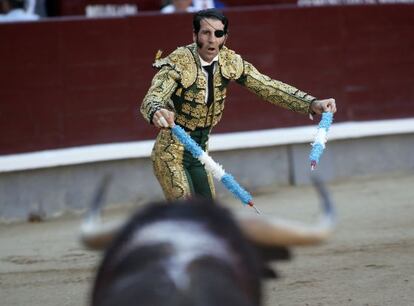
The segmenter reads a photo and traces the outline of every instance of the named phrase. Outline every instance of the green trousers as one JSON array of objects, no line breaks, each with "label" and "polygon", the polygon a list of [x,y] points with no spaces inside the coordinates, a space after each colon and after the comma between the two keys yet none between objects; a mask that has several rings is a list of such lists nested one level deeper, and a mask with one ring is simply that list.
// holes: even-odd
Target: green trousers
[{"label": "green trousers", "polygon": [[[191,194],[201,196],[209,199],[213,199],[213,193],[210,186],[209,178],[205,169],[204,165],[197,159],[193,157],[191,153],[187,150],[184,151],[183,162],[184,170],[187,178]],[[200,129],[202,130],[197,130],[190,133],[191,138],[197,143],[198,143],[203,150],[206,150],[206,145],[208,141],[210,130],[208,129]]]}]

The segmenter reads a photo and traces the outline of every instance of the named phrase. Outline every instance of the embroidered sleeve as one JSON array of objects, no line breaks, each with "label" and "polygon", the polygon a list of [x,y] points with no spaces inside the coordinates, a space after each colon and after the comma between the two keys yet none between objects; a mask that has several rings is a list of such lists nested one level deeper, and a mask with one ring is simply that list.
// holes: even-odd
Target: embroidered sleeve
[{"label": "embroidered sleeve", "polygon": [[263,99],[269,102],[291,110],[296,112],[305,113],[310,113],[310,105],[316,98],[294,87],[280,81],[274,80],[265,75],[261,74],[253,65],[245,61],[244,62],[244,71],[241,77],[236,81],[240,84],[246,87],[250,91],[254,93]]},{"label": "embroidered sleeve", "polygon": [[152,122],[152,118],[154,114],[158,109],[163,108],[167,108],[168,103],[172,95],[176,89],[178,85],[179,79],[179,75],[172,67],[168,66],[164,66],[157,72],[153,79],[150,87],[141,105],[140,110],[145,119],[150,123]]}]

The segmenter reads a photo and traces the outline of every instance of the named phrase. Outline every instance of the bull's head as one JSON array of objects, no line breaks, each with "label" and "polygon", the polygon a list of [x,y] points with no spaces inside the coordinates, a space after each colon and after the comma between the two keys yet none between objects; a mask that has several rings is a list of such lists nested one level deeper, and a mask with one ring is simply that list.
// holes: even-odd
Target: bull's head
[{"label": "bull's head", "polygon": [[99,205],[103,191],[99,191],[94,207],[83,224],[81,230],[82,241],[87,246],[94,249],[107,249],[94,286],[93,305],[260,305],[260,279],[265,271],[270,272],[266,267],[266,260],[285,259],[289,257],[288,246],[316,244],[325,240],[331,233],[334,221],[332,205],[321,183],[316,182],[317,188],[322,197],[323,211],[322,219],[317,225],[311,226],[254,215],[231,215],[226,209],[211,201],[200,199],[192,199],[170,203],[153,203],[138,212],[126,223],[101,223]]}]

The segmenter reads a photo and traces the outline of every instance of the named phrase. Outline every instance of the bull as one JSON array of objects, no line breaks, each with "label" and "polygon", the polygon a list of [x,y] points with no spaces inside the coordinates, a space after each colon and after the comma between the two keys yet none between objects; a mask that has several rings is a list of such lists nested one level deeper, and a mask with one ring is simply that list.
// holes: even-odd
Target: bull
[{"label": "bull", "polygon": [[335,222],[333,207],[327,192],[319,181],[314,182],[321,197],[322,209],[321,220],[316,225],[307,225],[255,215],[233,215],[219,203],[204,199],[195,198],[167,203],[152,203],[136,212],[126,224],[116,223],[103,223],[100,218],[102,189],[98,194],[95,203],[81,227],[82,242],[89,248],[106,250],[95,279],[91,301],[91,306],[127,306],[131,305],[158,306],[210,305],[243,306],[261,305],[261,282],[266,277],[277,277],[277,272],[270,268],[270,262],[290,259],[290,247],[298,245],[314,245],[327,239],[331,233]]}]

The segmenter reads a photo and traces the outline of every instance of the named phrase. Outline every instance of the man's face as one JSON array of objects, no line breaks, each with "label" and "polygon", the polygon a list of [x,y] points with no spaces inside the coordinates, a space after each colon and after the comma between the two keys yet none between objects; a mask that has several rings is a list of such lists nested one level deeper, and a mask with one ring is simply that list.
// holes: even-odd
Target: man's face
[{"label": "man's face", "polygon": [[187,8],[192,4],[192,0],[173,0],[172,3],[175,7],[177,11],[186,11]]},{"label": "man's face", "polygon": [[200,23],[200,30],[197,34],[193,32],[193,40],[197,43],[198,47],[198,52],[201,58],[207,62],[211,62],[215,56],[219,53],[219,51],[224,44],[227,38],[227,34],[221,37],[216,37],[215,33],[217,30],[222,31],[224,30],[224,24],[220,20],[207,18],[208,19],[202,19]]}]

